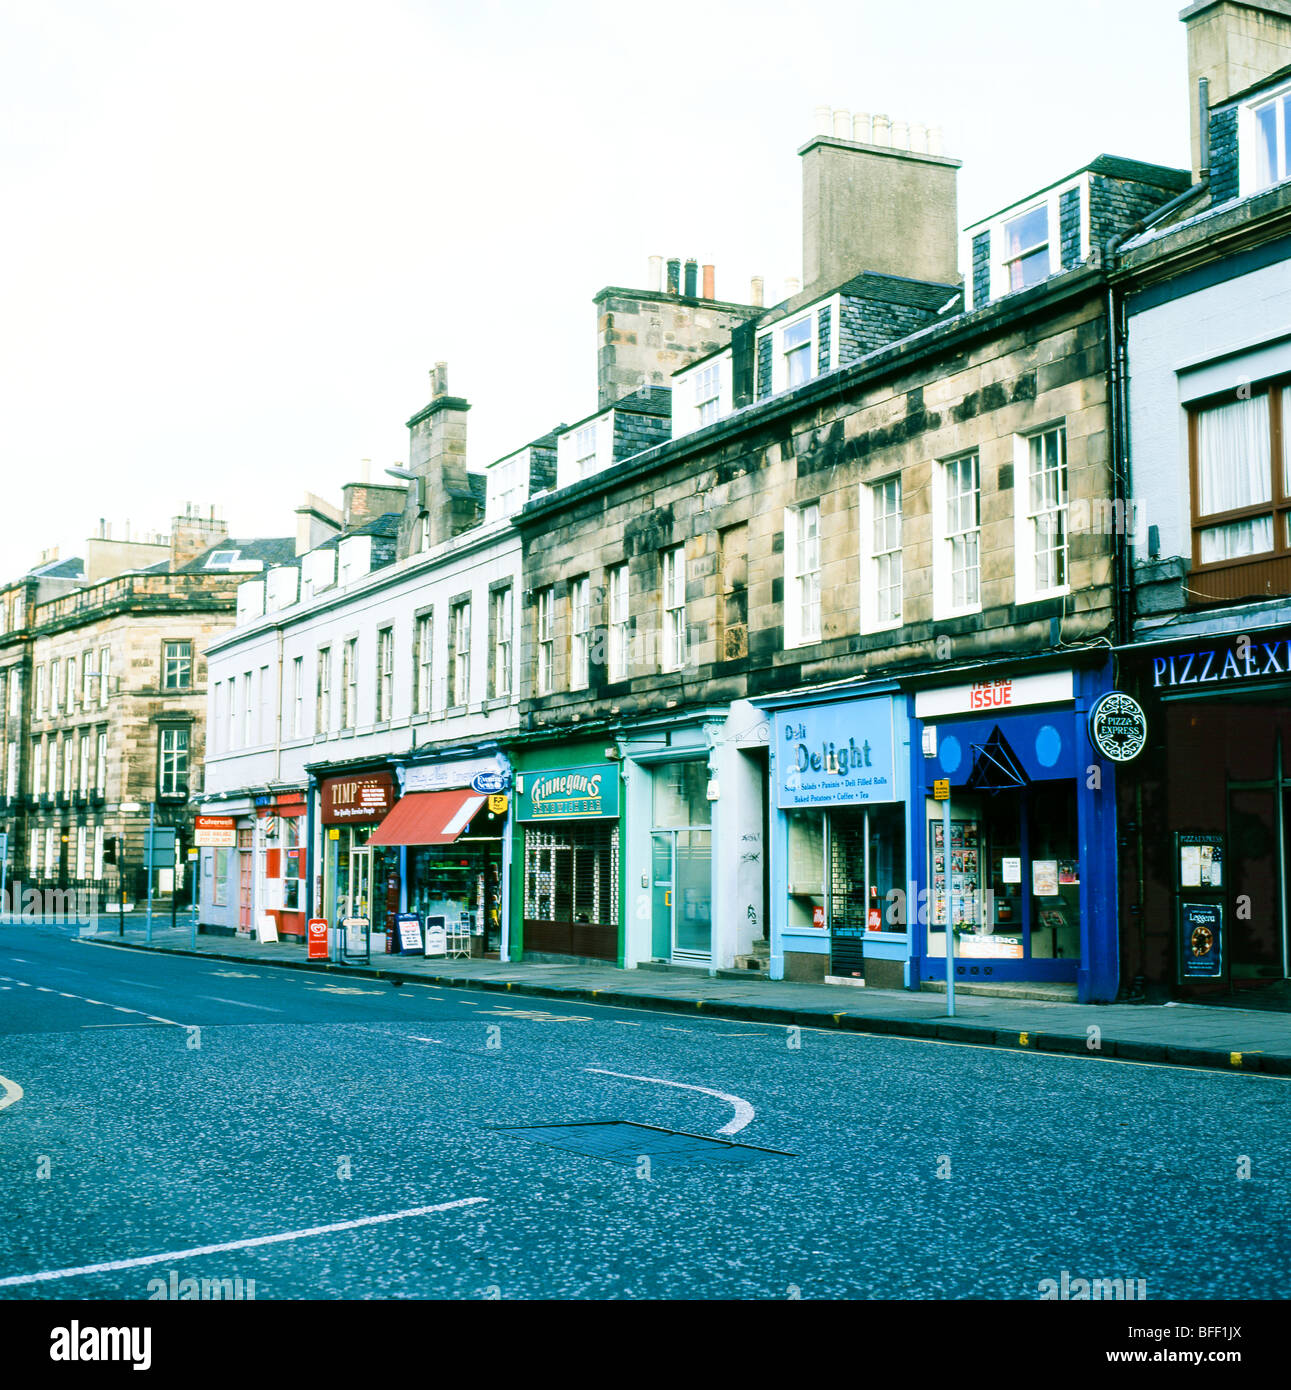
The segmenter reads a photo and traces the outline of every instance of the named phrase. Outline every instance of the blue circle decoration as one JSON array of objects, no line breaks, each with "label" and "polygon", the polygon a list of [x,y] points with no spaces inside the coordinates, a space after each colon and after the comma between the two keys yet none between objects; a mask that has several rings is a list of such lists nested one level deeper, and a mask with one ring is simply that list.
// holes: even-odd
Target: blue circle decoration
[{"label": "blue circle decoration", "polygon": [[954,774],[961,765],[963,757],[962,745],[959,739],[951,734],[942,738],[939,745],[939,761],[944,772],[950,775]]},{"label": "blue circle decoration", "polygon": [[1059,760],[1062,750],[1062,738],[1057,729],[1047,723],[1037,732],[1035,742],[1035,751],[1037,759],[1043,767],[1052,768]]}]

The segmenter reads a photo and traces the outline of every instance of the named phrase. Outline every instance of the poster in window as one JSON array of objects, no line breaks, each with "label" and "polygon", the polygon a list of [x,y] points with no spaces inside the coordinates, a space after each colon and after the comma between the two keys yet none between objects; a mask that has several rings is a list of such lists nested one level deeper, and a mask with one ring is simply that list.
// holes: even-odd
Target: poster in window
[{"label": "poster in window", "polygon": [[1080,885],[1078,860],[1058,860],[1058,882],[1060,886]]},{"label": "poster in window", "polygon": [[1033,895],[1038,896],[1058,896],[1058,866],[1056,860],[1032,860],[1033,878]]}]

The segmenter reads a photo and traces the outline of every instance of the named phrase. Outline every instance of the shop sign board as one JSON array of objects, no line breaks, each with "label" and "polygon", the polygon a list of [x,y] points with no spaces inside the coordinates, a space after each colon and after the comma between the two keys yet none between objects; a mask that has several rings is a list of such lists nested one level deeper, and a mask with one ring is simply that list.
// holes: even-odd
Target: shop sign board
[{"label": "shop sign board", "polygon": [[994,712],[1032,705],[1066,702],[1074,698],[1073,673],[1069,670],[1032,675],[1002,678],[917,692],[915,696],[915,714],[920,719],[984,712]]},{"label": "shop sign board", "polygon": [[1230,684],[1269,677],[1285,677],[1291,673],[1291,639],[1283,637],[1270,642],[1243,634],[1225,645],[1177,652],[1152,658],[1152,688],[1162,691],[1191,686]]},{"label": "shop sign board", "polygon": [[326,919],[316,919],[309,920],[308,927],[308,938],[307,959],[328,959],[328,923]]},{"label": "shop sign board", "polygon": [[420,915],[416,913],[399,913],[396,918],[396,926],[400,954],[424,954]]},{"label": "shop sign board", "polygon": [[216,848],[236,848],[236,827],[235,818],[231,816],[216,816],[198,815],[195,822],[194,843],[197,847]]},{"label": "shop sign board", "polygon": [[352,823],[371,823],[379,821],[392,809],[395,798],[394,779],[390,772],[377,772],[325,779],[321,784],[322,824],[329,826]]},{"label": "shop sign board", "polygon": [[402,776],[404,793],[438,791],[472,787],[482,793],[485,789],[474,785],[476,777],[501,777],[505,783],[491,790],[508,790],[510,783],[510,774],[497,756],[470,759],[461,759],[439,763],[418,764],[404,768]]},{"label": "shop sign board", "polygon": [[1117,691],[1111,691],[1101,696],[1089,712],[1088,729],[1090,741],[1100,754],[1113,761],[1123,763],[1131,761],[1143,751],[1147,737],[1147,719],[1142,707],[1132,697]]},{"label": "shop sign board", "polygon": [[1220,978],[1223,968],[1223,903],[1219,901],[1204,902],[1183,900],[1180,904],[1180,971],[1182,980]]},{"label": "shop sign board", "polygon": [[447,931],[444,916],[439,916],[428,917],[425,928],[424,945],[424,955],[429,956],[443,956],[447,954]]},{"label": "shop sign board", "polygon": [[516,817],[522,821],[563,820],[618,817],[619,811],[619,776],[617,765],[600,764],[525,773],[523,790],[517,796]]},{"label": "shop sign board", "polygon": [[471,789],[480,794],[493,795],[505,793],[509,789],[511,780],[509,774],[498,771],[489,771],[475,774],[471,781]]},{"label": "shop sign board", "polygon": [[503,794],[491,794],[488,799],[488,808],[491,813],[495,815],[502,815],[506,813],[509,803],[507,795]]},{"label": "shop sign board", "polygon": [[782,808],[895,801],[898,797],[894,772],[894,708],[892,698],[888,696],[775,712],[773,723],[777,770],[777,804]]}]

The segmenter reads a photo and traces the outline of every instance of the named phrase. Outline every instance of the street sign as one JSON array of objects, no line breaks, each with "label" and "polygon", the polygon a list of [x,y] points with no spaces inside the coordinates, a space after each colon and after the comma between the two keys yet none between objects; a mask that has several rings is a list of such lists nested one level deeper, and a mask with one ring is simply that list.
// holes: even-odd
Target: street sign
[{"label": "street sign", "polygon": [[934,799],[938,801],[945,801],[950,799],[950,786],[949,779],[935,779],[933,785]]},{"label": "street sign", "polygon": [[145,838],[145,868],[173,869],[176,859],[176,831],[170,827],[151,827]]},{"label": "street sign", "polygon": [[488,810],[495,815],[500,815],[505,814],[508,808],[508,797],[504,794],[491,794],[488,799]]},{"label": "street sign", "polygon": [[310,919],[308,926],[308,942],[307,959],[328,959],[328,923],[326,919]]}]

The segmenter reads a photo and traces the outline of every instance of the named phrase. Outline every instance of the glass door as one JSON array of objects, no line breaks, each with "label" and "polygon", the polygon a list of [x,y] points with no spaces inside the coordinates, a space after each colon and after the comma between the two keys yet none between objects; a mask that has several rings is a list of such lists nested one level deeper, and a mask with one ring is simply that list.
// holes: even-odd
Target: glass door
[{"label": "glass door", "polygon": [[709,772],[706,757],[656,764],[652,770],[652,812],[655,829],[652,834],[652,953],[655,957],[680,961],[711,961],[712,952],[711,875],[711,808],[707,795]]},{"label": "glass door", "polygon": [[674,880],[674,832],[655,832],[652,836],[652,956],[657,960],[671,959],[672,945],[672,919]]},{"label": "glass door", "polygon": [[371,851],[367,849],[353,848],[349,857],[348,912],[344,915],[367,918],[371,922],[372,915],[371,886]]},{"label": "glass door", "polygon": [[694,829],[674,832],[675,842],[674,858],[677,888],[674,897],[673,930],[673,958],[707,960],[711,958],[711,831]]}]

